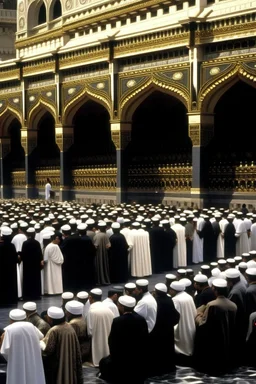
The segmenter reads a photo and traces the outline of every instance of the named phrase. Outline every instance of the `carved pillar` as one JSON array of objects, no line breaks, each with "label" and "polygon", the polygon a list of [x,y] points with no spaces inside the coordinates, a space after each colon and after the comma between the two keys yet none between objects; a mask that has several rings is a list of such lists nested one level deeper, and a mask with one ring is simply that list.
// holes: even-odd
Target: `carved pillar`
[{"label": "carved pillar", "polygon": [[4,164],[4,160],[6,156],[10,153],[10,138],[4,137],[0,139],[0,170],[1,190],[1,198],[11,198],[12,196],[12,188],[10,175],[10,170],[8,170],[8,164]]},{"label": "carved pillar", "polygon": [[126,195],[128,184],[128,166],[127,157],[125,154],[125,149],[131,140],[131,122],[111,122],[111,131],[112,141],[114,142],[116,149],[117,180],[116,203],[126,202]]},{"label": "carved pillar", "polygon": [[192,141],[193,146],[192,149],[192,184],[191,193],[193,201],[197,203],[198,206],[202,206],[204,198],[206,197],[206,193],[208,185],[208,155],[206,147],[211,140],[214,134],[214,116],[210,114],[191,113],[188,115],[189,119],[189,135]]},{"label": "carved pillar", "polygon": [[60,201],[69,200],[73,197],[71,195],[72,181],[72,172],[70,160],[68,154],[68,150],[73,143],[73,126],[69,127],[64,127],[60,125],[56,125],[55,132],[56,142],[60,150],[60,184],[59,199]]},{"label": "carved pillar", "polygon": [[38,192],[36,188],[35,181],[35,162],[33,158],[32,151],[36,148],[37,144],[37,130],[27,129],[27,127],[23,127],[21,130],[21,144],[25,152],[25,170],[26,198],[35,198],[38,196]]}]

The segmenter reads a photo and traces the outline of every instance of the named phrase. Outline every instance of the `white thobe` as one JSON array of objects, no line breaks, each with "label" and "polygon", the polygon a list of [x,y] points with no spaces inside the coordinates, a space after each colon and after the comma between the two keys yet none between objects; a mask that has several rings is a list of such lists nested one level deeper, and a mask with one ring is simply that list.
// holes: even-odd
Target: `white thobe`
[{"label": "white thobe", "polygon": [[[20,252],[21,252],[22,246],[23,244],[27,239],[26,235],[22,233],[19,233],[13,237],[12,241],[11,241],[14,245],[17,253]],[[19,298],[22,297],[22,293],[23,275],[23,262],[19,263],[21,264],[17,264],[17,282],[18,296]]]},{"label": "white thobe", "polygon": [[198,234],[197,231],[201,231],[205,223],[204,219],[200,217],[197,220],[196,225],[196,229],[194,232],[193,239],[193,248],[192,259],[193,263],[197,264],[198,263],[202,263],[203,261],[203,243],[204,239],[201,239]]},{"label": "white thobe", "polygon": [[237,237],[236,248],[236,254],[238,255],[242,255],[242,253],[249,253],[250,249],[249,241],[247,232],[245,224],[243,220],[239,220],[238,224],[237,224],[235,236]]},{"label": "white thobe", "polygon": [[45,188],[45,200],[49,200],[50,198],[51,185],[50,183],[46,183]]},{"label": "white thobe", "polygon": [[183,292],[179,292],[173,297],[173,301],[176,309],[180,314],[180,319],[178,324],[174,326],[175,348],[175,352],[190,356],[193,354],[194,343],[195,331],[196,333],[195,318],[197,313],[194,301],[192,297],[184,291]]},{"label": "white thobe", "polygon": [[251,249],[249,250],[256,250],[256,223],[253,223],[251,227],[251,242],[250,247]]},{"label": "white thobe", "polygon": [[113,301],[111,298],[107,298],[101,302],[108,307],[113,313],[114,314],[114,318],[120,316],[119,311],[117,306]]},{"label": "white thobe", "polygon": [[23,321],[21,322],[16,322],[6,327],[4,337],[3,343],[0,351],[8,362],[7,367],[7,379],[6,384],[45,384],[45,378],[40,346],[40,336],[33,324]]},{"label": "white thobe", "polygon": [[64,259],[61,251],[58,245],[53,243],[51,243],[46,246],[44,253],[44,264],[45,262],[44,271],[44,287],[45,293],[50,294],[59,294],[63,293],[62,270],[62,266]]},{"label": "white thobe", "polygon": [[134,311],[143,317],[144,317],[147,323],[148,327],[148,332],[150,333],[153,329],[155,325],[156,321],[157,307],[157,303],[155,299],[151,294],[150,292],[146,292],[143,296],[141,300],[140,299],[134,309]]},{"label": "white thobe", "polygon": [[173,268],[177,268],[183,266],[183,267],[187,266],[186,244],[185,233],[185,228],[182,224],[177,223],[172,226],[172,228],[175,232],[177,236],[177,241],[173,249]]},{"label": "white thobe", "polygon": [[88,312],[87,319],[88,334],[92,336],[92,341],[91,345],[92,351],[92,361],[95,367],[99,366],[99,361],[104,357],[108,356],[110,352],[109,351],[108,339],[110,332],[114,316],[113,312],[105,305],[102,302],[98,301],[91,304]]},{"label": "white thobe", "polygon": [[147,276],[152,275],[152,271],[151,258],[149,238],[149,233],[143,229],[132,229],[129,234],[128,243],[131,248],[131,275],[135,277],[143,277]]},{"label": "white thobe", "polygon": [[125,227],[120,230],[120,233],[124,235],[128,245],[129,245],[128,252],[128,269],[130,272],[131,265],[131,261],[130,246],[128,242],[129,240],[129,236],[131,229],[127,227]]},{"label": "white thobe", "polygon": [[225,245],[224,241],[224,237],[223,237],[226,226],[228,224],[228,220],[224,218],[222,219],[221,219],[219,223],[221,232],[220,233],[218,236],[217,241],[217,258],[224,258],[224,249]]}]

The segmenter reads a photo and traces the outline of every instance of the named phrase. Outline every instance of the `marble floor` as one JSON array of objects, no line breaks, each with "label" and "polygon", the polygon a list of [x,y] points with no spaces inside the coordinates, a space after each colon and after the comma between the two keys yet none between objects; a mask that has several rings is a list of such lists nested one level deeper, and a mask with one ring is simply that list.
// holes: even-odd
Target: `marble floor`
[{"label": "marble floor", "polygon": [[[208,384],[208,383],[223,384],[221,383],[230,384],[239,384],[256,383],[256,369],[246,367],[242,367],[232,373],[219,377],[212,377],[196,371],[188,367],[177,367],[177,370],[175,374],[166,375],[161,377],[157,377],[149,378],[144,384],[155,384],[160,383],[171,384],[199,384],[203,383]],[[40,313],[52,305],[56,306],[60,306],[62,301],[61,296],[55,296],[51,297],[47,296],[43,296],[41,300],[36,300],[38,313]],[[107,382],[97,377],[98,369],[93,367],[83,366],[84,376],[84,383],[89,384],[103,384]],[[0,322],[3,327],[9,324],[8,315],[10,310],[17,307],[22,309],[23,301],[19,301],[17,306],[14,306],[6,308],[0,308]],[[149,283],[149,289],[153,291],[155,284],[161,282],[165,282],[165,274],[168,273],[175,273],[173,270],[162,274],[153,275],[148,277]],[[6,367],[0,365],[0,384],[5,384],[5,373]],[[103,294],[103,298],[107,297],[108,286],[101,287]],[[196,273],[200,269],[200,265],[192,266]],[[132,279],[129,281],[134,281],[137,279]],[[120,384],[122,384],[122,380],[120,378]]]}]

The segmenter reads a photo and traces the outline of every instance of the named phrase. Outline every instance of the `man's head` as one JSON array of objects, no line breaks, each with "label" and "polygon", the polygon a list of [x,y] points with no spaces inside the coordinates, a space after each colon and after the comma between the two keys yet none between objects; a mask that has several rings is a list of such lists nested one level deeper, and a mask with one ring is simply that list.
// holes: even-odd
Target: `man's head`
[{"label": "man's head", "polygon": [[84,304],[86,304],[86,303],[88,300],[89,295],[88,292],[84,291],[79,291],[81,292],[78,292],[76,296],[77,300],[78,301]]},{"label": "man's head", "polygon": [[95,289],[90,290],[89,295],[89,300],[90,304],[95,303],[93,302],[101,301],[102,299],[102,290],[98,288],[93,288]]},{"label": "man's head", "polygon": [[234,268],[228,268],[225,272],[227,280],[227,285],[230,289],[231,288],[237,283],[240,281],[240,273],[238,269]]},{"label": "man's head", "polygon": [[214,292],[216,297],[221,296],[227,297],[228,293],[227,282],[225,279],[219,278],[217,278],[213,280],[212,285],[213,292]]},{"label": "man's head", "polygon": [[111,298],[115,304],[116,302],[117,304],[118,299],[122,294],[123,296],[123,291],[124,291],[123,287],[119,286],[114,286],[108,290],[108,298]]},{"label": "man's head", "polygon": [[62,307],[64,308],[66,303],[71,300],[73,300],[74,296],[75,295],[71,292],[63,292],[62,295]]},{"label": "man's head", "polygon": [[128,312],[132,312],[136,304],[136,299],[131,296],[124,295],[126,296],[121,296],[118,298],[118,302],[117,304],[119,311],[121,315]]},{"label": "man's head", "polygon": [[131,296],[135,296],[136,284],[131,282],[127,283],[126,283],[124,287],[125,295]]},{"label": "man's head", "polygon": [[167,289],[166,284],[161,283],[157,283],[155,286],[155,296],[158,297],[163,297],[167,295]]},{"label": "man's head", "polygon": [[178,281],[173,281],[170,286],[170,290],[169,291],[171,296],[173,297],[177,295],[178,293],[186,291],[185,290],[185,286],[182,282]]},{"label": "man's head", "polygon": [[65,311],[67,319],[69,320],[73,318],[80,317],[82,316],[84,307],[84,304],[76,300],[70,300],[72,301],[68,301],[65,305]]},{"label": "man's head", "polygon": [[11,324],[15,322],[21,321],[25,321],[26,319],[26,312],[24,310],[18,309],[14,309],[9,312],[10,325]]},{"label": "man's head", "polygon": [[65,322],[65,315],[63,309],[59,307],[52,306],[48,308],[47,313],[47,321],[51,326],[58,325],[64,322]]},{"label": "man's head", "polygon": [[25,302],[23,305],[23,309],[26,313],[27,317],[32,314],[35,313],[36,313],[37,309],[37,304],[34,302]]},{"label": "man's head", "polygon": [[208,286],[208,276],[207,276],[203,274],[198,274],[194,276],[194,287],[197,292],[201,292],[202,290]]},{"label": "man's head", "polygon": [[136,280],[136,287],[135,291],[136,299],[139,300],[141,299],[146,292],[148,292],[148,289],[149,281],[145,279],[140,279]]}]

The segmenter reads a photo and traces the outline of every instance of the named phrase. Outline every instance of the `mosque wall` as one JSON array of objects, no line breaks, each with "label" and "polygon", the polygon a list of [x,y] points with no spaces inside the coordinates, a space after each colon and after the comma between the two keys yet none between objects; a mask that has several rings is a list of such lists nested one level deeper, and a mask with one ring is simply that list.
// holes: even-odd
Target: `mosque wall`
[{"label": "mosque wall", "polygon": [[[226,164],[207,164],[208,147],[215,135],[214,126],[215,107],[223,95],[238,82],[244,82],[255,89],[256,67],[256,1],[216,0],[161,1],[149,0],[144,2],[119,0],[112,1],[76,0],[18,0],[17,11],[16,58],[0,63],[0,113],[1,163],[6,166],[10,151],[6,143],[10,137],[10,127],[14,120],[20,124],[20,142],[24,156],[24,166],[17,167],[18,161],[10,169],[11,178],[1,173],[2,197],[44,197],[45,176],[50,173],[57,199],[76,199],[80,201],[114,202],[152,200],[178,204],[202,206],[211,202],[233,204],[249,199],[254,205],[256,170],[253,162],[234,167]],[[184,157],[179,153],[170,160],[139,166],[131,160],[126,159],[129,146],[133,139],[133,118],[140,105],[157,92],[163,93],[185,107],[189,142],[187,147],[188,155]],[[113,154],[110,150],[106,161],[95,159],[94,164],[88,158],[84,164],[73,164],[70,157],[74,143],[74,122],[78,113],[90,100],[101,106],[109,116],[109,127],[112,143],[116,151],[114,165],[112,159]],[[57,153],[51,164],[36,166],[32,159],[38,147],[39,127],[47,114],[53,118]]]}]

